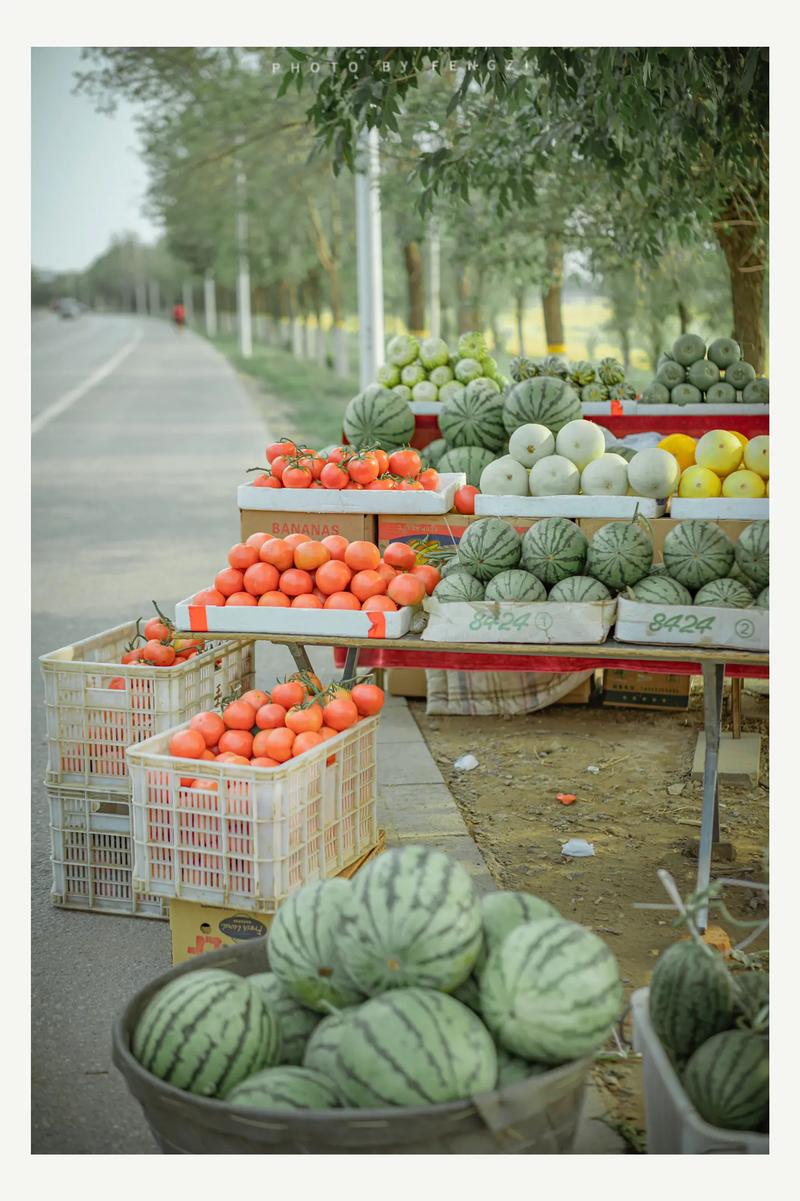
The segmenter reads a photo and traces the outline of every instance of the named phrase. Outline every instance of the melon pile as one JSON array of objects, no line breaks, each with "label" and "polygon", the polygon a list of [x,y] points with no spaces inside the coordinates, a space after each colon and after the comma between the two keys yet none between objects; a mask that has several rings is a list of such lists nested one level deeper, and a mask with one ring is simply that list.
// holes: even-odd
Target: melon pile
[{"label": "melon pile", "polygon": [[462,334],[453,353],[442,338],[433,337],[420,340],[411,334],[398,335],[389,340],[386,349],[386,362],[377,372],[376,383],[405,401],[443,402],[463,394],[468,385],[479,380],[489,380],[494,386],[493,390],[498,394],[508,381],[499,373],[496,361],[490,354],[483,334],[474,331]]},{"label": "melon pile", "polygon": [[570,384],[584,402],[602,402],[608,400],[632,400],[636,398],[636,389],[625,380],[625,367],[614,357],[603,358],[596,367],[588,361],[570,362],[560,355],[550,355],[540,362],[521,355],[510,363],[510,374],[516,383],[539,377],[557,377]]},{"label": "melon pile", "polygon": [[758,971],[730,972],[721,953],[699,942],[690,940],[672,944],[657,960],[650,983],[649,1008],[652,1025],[671,1060],[694,1107],[707,1123],[728,1130],[767,1131],[769,1106],[769,975]]},{"label": "melon pile", "polygon": [[726,337],[715,338],[707,347],[704,339],[695,334],[683,334],[675,341],[670,352],[665,352],[659,360],[655,379],[643,390],[640,401],[646,404],[672,404],[683,405],[703,403],[724,404],[740,403],[765,404],[769,402],[769,379],[757,376],[754,366],[743,360],[740,346],[733,339]]},{"label": "melon pile", "polygon": [[132,1040],[132,1053],[148,1071],[178,1088],[228,1105],[263,1111],[426,1106],[461,1100],[546,1072],[550,1067],[591,1055],[608,1038],[622,1008],[622,988],[614,955],[597,935],[562,917],[548,903],[526,893],[499,892],[480,899],[465,868],[440,851],[414,846],[391,850],[371,862],[350,882],[339,878],[310,884],[292,893],[273,919],[268,945],[270,971],[244,978],[220,969],[202,969],[177,977],[154,995],[139,1018]]},{"label": "melon pile", "polygon": [[679,497],[689,499],[715,498],[720,496],[730,499],[758,499],[769,495],[770,455],[770,435],[761,435],[749,440],[739,432],[722,429],[709,431],[697,440],[685,434],[673,434],[661,440],[658,447],[676,456],[681,468],[677,491]]}]

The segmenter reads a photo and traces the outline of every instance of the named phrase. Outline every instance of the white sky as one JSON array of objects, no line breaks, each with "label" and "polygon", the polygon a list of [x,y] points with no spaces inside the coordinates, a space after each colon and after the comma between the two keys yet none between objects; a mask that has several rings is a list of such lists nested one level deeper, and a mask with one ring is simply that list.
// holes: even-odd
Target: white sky
[{"label": "white sky", "polygon": [[80,63],[80,48],[33,48],[32,57],[32,261],[37,268],[58,270],[83,269],[108,246],[112,234],[130,230],[151,242],[159,233],[141,212],[147,181],[146,169],[138,153],[138,140],[133,121],[134,107],[122,101],[112,117],[97,113],[88,97],[72,95],[74,73]]}]

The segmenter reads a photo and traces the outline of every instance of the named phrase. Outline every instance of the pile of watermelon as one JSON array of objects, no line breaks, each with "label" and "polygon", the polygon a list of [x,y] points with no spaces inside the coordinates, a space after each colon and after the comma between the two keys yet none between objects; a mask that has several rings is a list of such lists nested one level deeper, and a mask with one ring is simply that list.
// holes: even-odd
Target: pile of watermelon
[{"label": "pile of watermelon", "polygon": [[675,341],[670,352],[665,352],[658,361],[656,376],[641,393],[641,403],[686,405],[699,403],[728,404],[736,403],[765,404],[769,402],[769,380],[765,377],[758,377],[755,368],[743,359],[740,345],[729,337],[715,338],[707,347],[703,338],[695,334],[683,334]]},{"label": "pile of watermelon", "polygon": [[293,893],[276,914],[268,940],[269,971],[245,978],[221,969],[202,969],[177,977],[154,995],[139,1019],[132,1040],[132,1053],[148,1071],[178,1088],[231,1105],[266,1111],[425,1106],[457,1101],[546,1072],[550,1067],[589,1056],[607,1039],[622,1008],[622,989],[615,957],[597,935],[562,917],[547,902],[525,893],[499,892],[480,899],[465,868],[440,851],[414,846],[392,850],[370,862],[351,882],[339,878],[311,884]]},{"label": "pile of watermelon", "polygon": [[655,1031],[666,1050],[694,1107],[705,1121],[724,1130],[767,1131],[769,1106],[769,974],[753,970],[731,973],[721,953],[700,942],[689,940],[673,944],[660,956],[653,971],[649,999],[650,1017]]},{"label": "pile of watermelon", "polygon": [[568,383],[579,393],[582,402],[600,402],[608,400],[632,400],[636,398],[636,390],[625,378],[625,367],[614,357],[603,358],[596,367],[587,361],[570,362],[561,355],[551,355],[538,362],[523,355],[513,359],[510,365],[510,374],[515,383],[542,377],[558,378]]}]

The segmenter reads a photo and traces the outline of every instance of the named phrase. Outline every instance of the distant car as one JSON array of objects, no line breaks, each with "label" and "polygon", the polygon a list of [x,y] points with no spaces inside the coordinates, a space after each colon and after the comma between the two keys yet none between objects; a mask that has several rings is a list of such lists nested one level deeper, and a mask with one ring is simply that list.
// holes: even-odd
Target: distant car
[{"label": "distant car", "polygon": [[79,317],[84,308],[76,299],[67,297],[68,298],[61,298],[58,302],[58,312],[61,317],[67,319],[73,319]]}]

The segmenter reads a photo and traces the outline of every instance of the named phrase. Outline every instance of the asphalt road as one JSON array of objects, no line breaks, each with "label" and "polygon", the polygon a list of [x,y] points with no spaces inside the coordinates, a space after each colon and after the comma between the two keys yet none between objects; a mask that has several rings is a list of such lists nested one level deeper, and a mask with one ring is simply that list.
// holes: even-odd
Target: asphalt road
[{"label": "asphalt road", "polygon": [[37,656],[149,612],[152,597],[167,607],[210,581],[239,532],[236,487],[245,468],[262,460],[266,431],[261,417],[229,365],[202,338],[155,320],[87,314],[72,323],[50,315],[35,317],[32,327],[33,752],[32,773],[32,1149],[34,1153],[122,1154],[157,1152],[142,1115],[110,1061],[110,1019],[138,987],[171,964],[167,923],[60,910],[52,906],[48,804],[42,781],[46,765],[42,687]]}]

